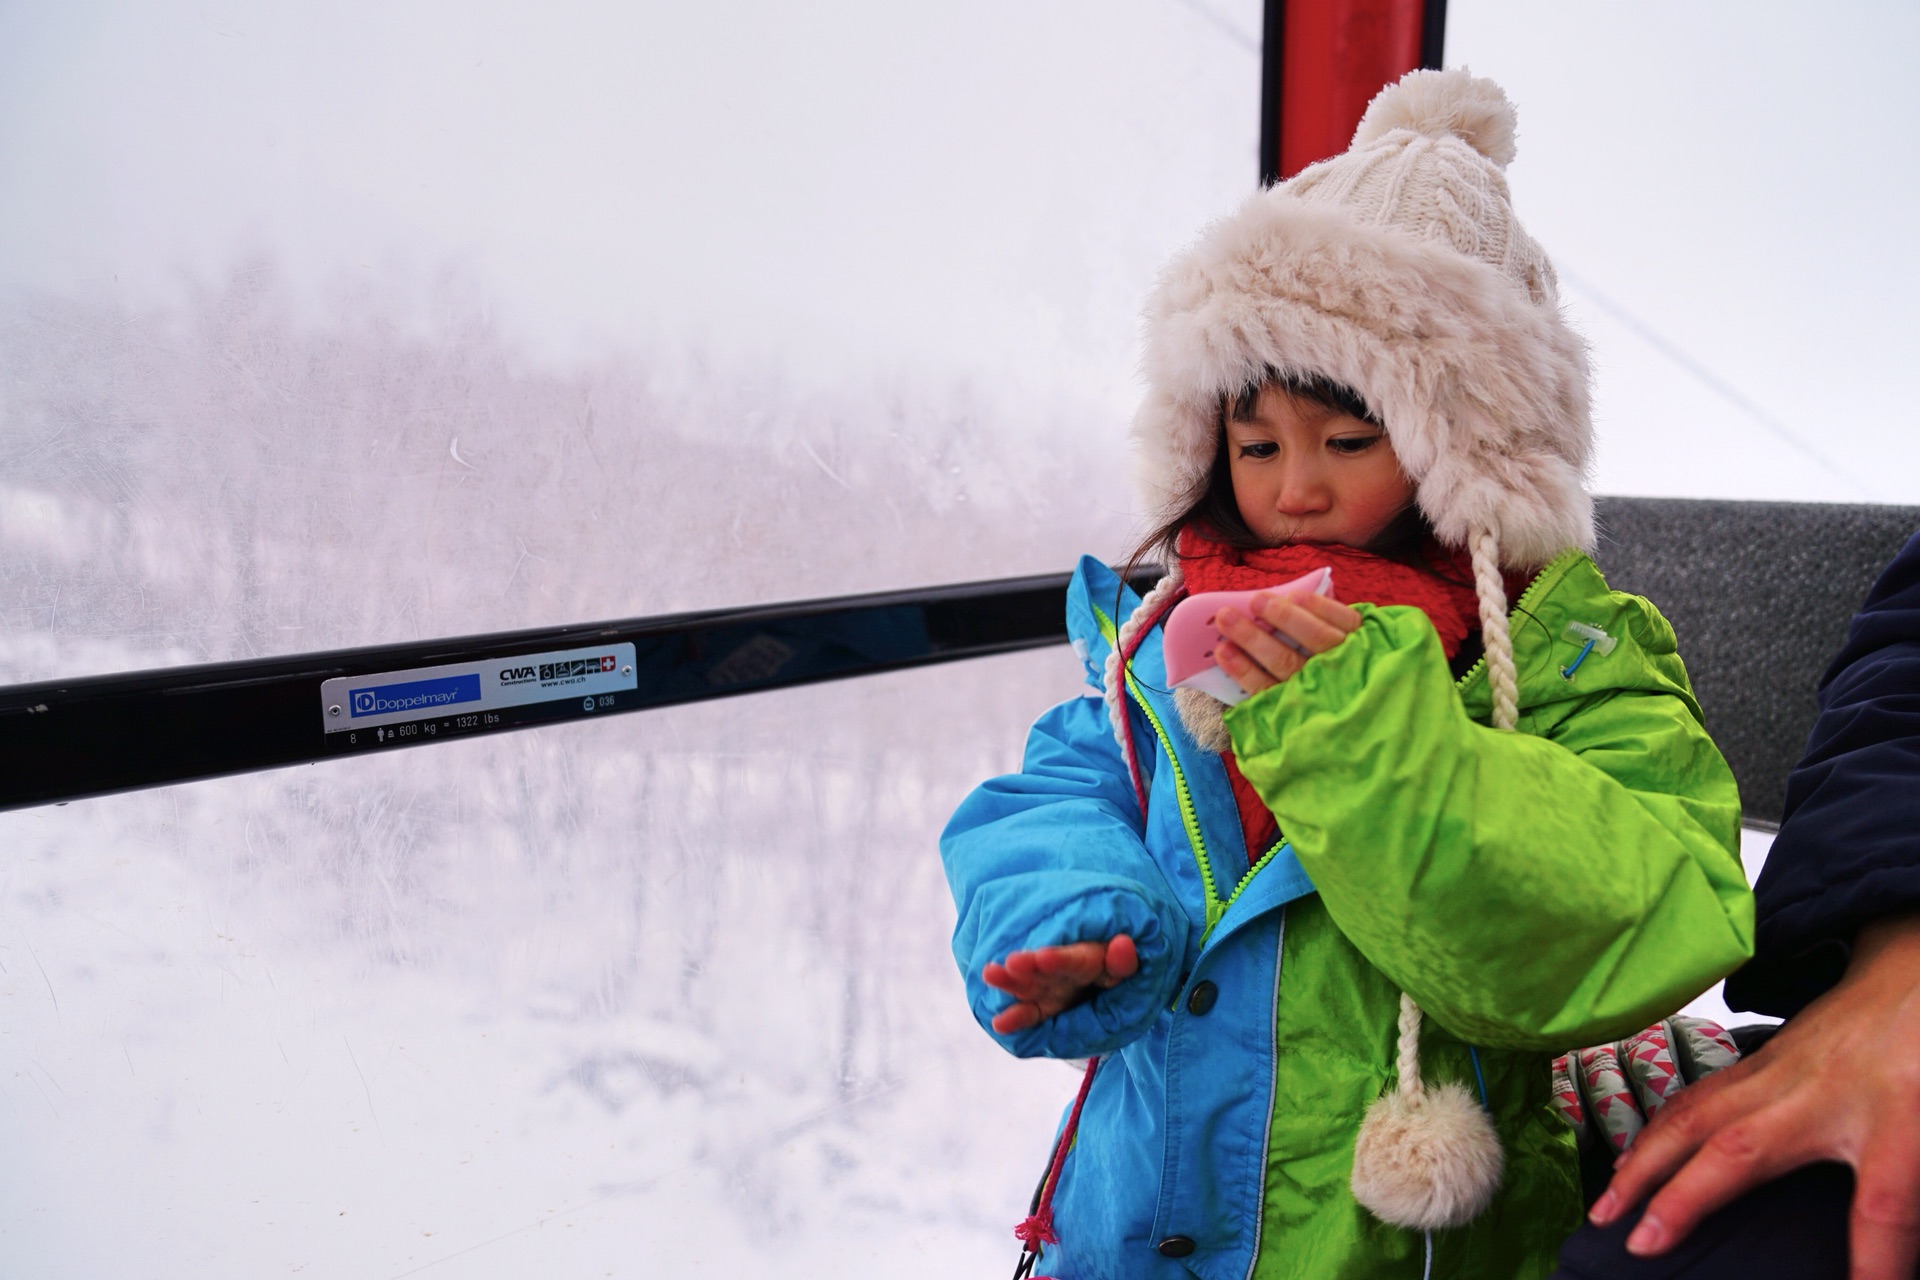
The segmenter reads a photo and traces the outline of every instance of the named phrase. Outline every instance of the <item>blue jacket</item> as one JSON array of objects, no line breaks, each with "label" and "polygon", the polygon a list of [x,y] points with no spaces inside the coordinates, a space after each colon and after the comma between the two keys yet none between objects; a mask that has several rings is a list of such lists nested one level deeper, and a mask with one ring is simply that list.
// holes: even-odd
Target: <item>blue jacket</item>
[{"label": "blue jacket", "polygon": [[[1177,769],[1155,753],[1156,727],[1135,706],[1132,727],[1151,797],[1145,828],[1105,703],[1097,692],[1052,708],[1030,731],[1023,771],[983,784],[958,809],[941,841],[960,916],[952,948],[967,981],[970,1005],[984,1027],[1009,1001],[978,978],[983,964],[1025,947],[1129,933],[1139,953],[1136,977],[1027,1031],[994,1037],[1017,1056],[1071,1058],[1115,1054],[1097,1074],[1079,1146],[1098,1150],[1098,1161],[1079,1160],[1054,1207],[1080,1265],[1050,1248],[1041,1272],[1072,1275],[1188,1274],[1182,1263],[1151,1253],[1151,1242],[1214,1220],[1223,1236],[1257,1215],[1271,1096],[1271,1042],[1281,918],[1274,909],[1313,890],[1292,852],[1277,855],[1216,924],[1203,957],[1197,944],[1206,927],[1202,877],[1182,816],[1190,813],[1207,856],[1246,869],[1246,845],[1223,762],[1187,739],[1169,696],[1150,693],[1148,702],[1175,747]],[[1068,630],[1096,690],[1111,636],[1139,601],[1105,565],[1085,558],[1068,593]],[[1245,1074],[1209,1068],[1208,1057],[1230,1047],[1209,1043],[1167,1013],[1187,987],[1210,980],[1219,994],[1207,1029],[1236,1028]],[[1140,684],[1156,691],[1166,685],[1158,645],[1145,645],[1132,665]],[[1247,1248],[1220,1277],[1247,1275],[1255,1232],[1239,1230]],[[1175,1116],[1166,1111],[1170,1093],[1183,1101]]]},{"label": "blue jacket", "polygon": [[1920,910],[1920,534],[1916,534],[1882,574],[1850,626],[1848,640],[1821,680],[1820,711],[1801,762],[1789,777],[1783,821],[1755,890],[1757,918],[1755,958],[1727,981],[1726,997],[1731,1007],[1787,1017],[1835,984],[1846,969],[1855,932],[1868,921]]}]

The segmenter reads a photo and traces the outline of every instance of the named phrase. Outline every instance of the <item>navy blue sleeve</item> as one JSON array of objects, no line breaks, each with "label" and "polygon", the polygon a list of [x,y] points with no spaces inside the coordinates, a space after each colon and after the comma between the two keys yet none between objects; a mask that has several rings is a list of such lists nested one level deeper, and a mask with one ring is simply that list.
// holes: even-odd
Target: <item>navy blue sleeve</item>
[{"label": "navy blue sleeve", "polygon": [[1846,644],[1821,681],[1818,716],[1804,757],[1789,778],[1783,822],[1756,887],[1757,924],[1755,957],[1727,981],[1726,996],[1731,1007],[1787,1017],[1834,985],[1845,970],[1856,930],[1873,920],[1920,911],[1920,534],[1915,535],[1880,578],[1851,624]]}]

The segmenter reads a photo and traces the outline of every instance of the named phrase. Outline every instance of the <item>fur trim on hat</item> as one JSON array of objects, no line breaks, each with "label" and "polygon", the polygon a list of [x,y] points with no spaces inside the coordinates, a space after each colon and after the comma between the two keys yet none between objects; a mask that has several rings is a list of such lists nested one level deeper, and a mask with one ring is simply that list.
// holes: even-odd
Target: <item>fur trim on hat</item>
[{"label": "fur trim on hat", "polygon": [[1538,568],[1569,547],[1593,547],[1592,500],[1583,486],[1592,451],[1585,346],[1551,306],[1538,305],[1495,270],[1436,242],[1417,240],[1389,228],[1358,225],[1336,211],[1295,200],[1281,185],[1256,195],[1167,270],[1149,304],[1146,370],[1151,389],[1133,424],[1140,478],[1156,518],[1168,518],[1189,506],[1204,489],[1215,450],[1221,401],[1274,369],[1284,377],[1326,377],[1356,390],[1384,424],[1402,466],[1416,485],[1416,500],[1444,543],[1461,546],[1476,525],[1494,532],[1508,567]]}]

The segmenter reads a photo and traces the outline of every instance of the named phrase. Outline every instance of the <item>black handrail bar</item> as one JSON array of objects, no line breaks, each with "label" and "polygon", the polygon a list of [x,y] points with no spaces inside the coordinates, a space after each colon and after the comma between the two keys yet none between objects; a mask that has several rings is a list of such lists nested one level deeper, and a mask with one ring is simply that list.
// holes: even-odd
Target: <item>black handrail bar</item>
[{"label": "black handrail bar", "polygon": [[[662,707],[1064,643],[1064,573],[944,586],[48,681],[0,687],[0,811],[564,721]],[[492,707],[482,694],[514,674],[536,700]],[[355,691],[373,700],[362,717],[352,703]],[[557,658],[558,678],[549,680],[540,658]],[[376,695],[383,690],[412,694],[383,704]],[[378,674],[388,679],[370,690],[353,687]],[[1135,580],[1143,587],[1158,577],[1157,567]],[[403,703],[418,709],[381,712],[379,707]]]},{"label": "black handrail bar", "polygon": [[[684,703],[1063,643],[1065,574],[900,591],[0,687],[0,810],[555,722]],[[1614,587],[1655,599],[1673,625],[1708,725],[1739,780],[1748,825],[1771,827],[1784,811],[1786,781],[1816,715],[1814,688],[1872,581],[1920,524],[1920,506],[1607,497],[1598,500],[1599,562]],[[399,705],[444,704],[361,715],[354,694]],[[1157,567],[1136,580],[1141,589],[1157,578]]]}]

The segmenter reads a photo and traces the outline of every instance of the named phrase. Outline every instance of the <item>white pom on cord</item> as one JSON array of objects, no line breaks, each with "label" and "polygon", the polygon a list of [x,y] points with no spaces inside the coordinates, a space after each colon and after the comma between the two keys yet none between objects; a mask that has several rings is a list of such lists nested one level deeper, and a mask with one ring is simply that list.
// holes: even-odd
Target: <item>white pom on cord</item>
[{"label": "white pom on cord", "polygon": [[1466,1224],[1486,1209],[1501,1183],[1504,1160],[1499,1138],[1485,1109],[1463,1085],[1452,1081],[1432,1088],[1422,1084],[1417,1062],[1421,1011],[1410,997],[1402,993],[1399,1023],[1397,1086],[1370,1106],[1358,1136],[1350,1185],[1357,1202],[1384,1222],[1411,1230],[1427,1231]]},{"label": "white pom on cord", "polygon": [[1417,69],[1380,92],[1370,103],[1354,135],[1353,145],[1357,148],[1377,140],[1393,130],[1404,129],[1430,136],[1459,138],[1502,169],[1516,157],[1517,113],[1501,88],[1492,80],[1474,77],[1464,67],[1441,71]]},{"label": "white pom on cord", "polygon": [[1430,1230],[1466,1224],[1487,1208],[1502,1179],[1503,1157],[1499,1139],[1484,1108],[1462,1084],[1450,1082],[1409,1095],[1396,1090],[1379,1098],[1367,1112],[1357,1141],[1351,1186],[1357,1201],[1382,1221],[1412,1230]]}]

